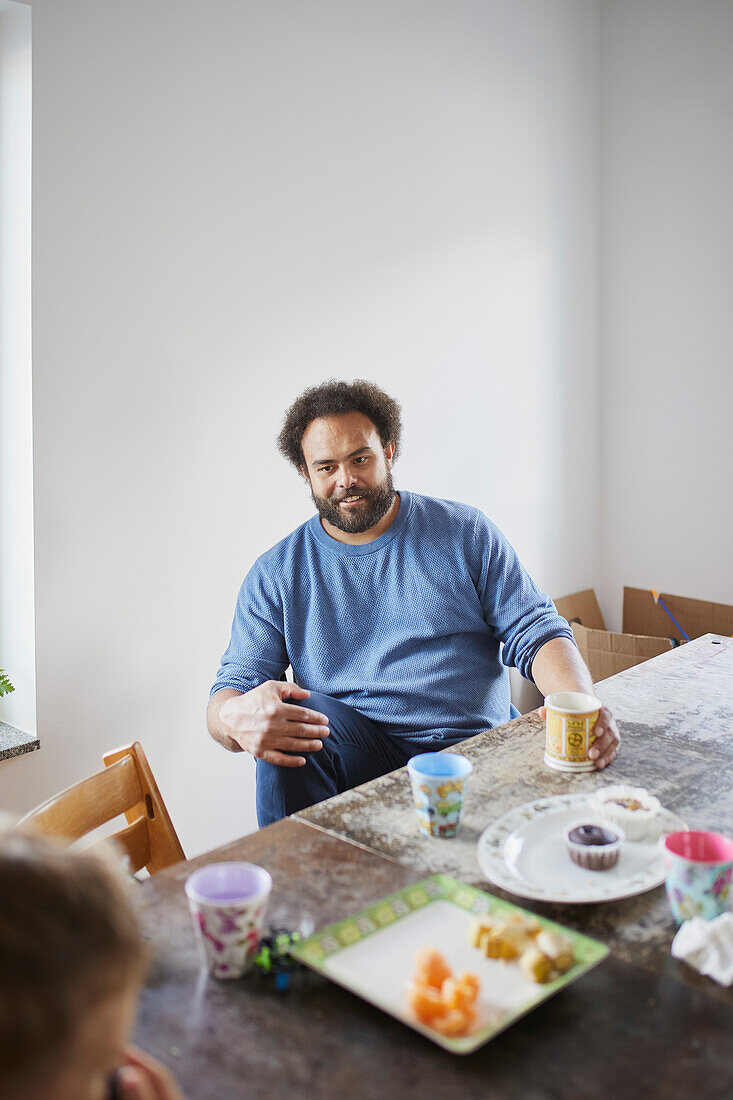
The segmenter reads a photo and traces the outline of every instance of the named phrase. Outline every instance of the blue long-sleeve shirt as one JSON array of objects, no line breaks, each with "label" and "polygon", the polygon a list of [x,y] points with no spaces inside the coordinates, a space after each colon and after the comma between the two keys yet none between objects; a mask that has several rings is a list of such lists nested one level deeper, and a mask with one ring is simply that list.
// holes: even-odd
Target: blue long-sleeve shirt
[{"label": "blue long-sleeve shirt", "polygon": [[376,541],[355,545],[341,543],[327,535],[317,514],[256,560],[240,589],[229,643],[211,693],[228,687],[244,692],[270,679],[277,680],[290,664],[298,685],[340,699],[398,736],[421,742],[441,740],[448,745],[512,718],[507,667],[514,665],[529,680],[534,654],[551,637],[573,638],[567,622],[558,615],[549,597],[537,588],[506,538],[482,512],[467,505],[400,491],[400,507],[393,523]]}]

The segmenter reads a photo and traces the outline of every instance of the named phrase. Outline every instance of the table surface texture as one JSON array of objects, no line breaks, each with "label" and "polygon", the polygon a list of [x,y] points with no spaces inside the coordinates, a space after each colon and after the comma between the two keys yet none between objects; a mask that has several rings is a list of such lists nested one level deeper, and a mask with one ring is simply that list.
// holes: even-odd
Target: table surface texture
[{"label": "table surface texture", "polygon": [[[651,789],[691,826],[733,832],[733,640],[708,635],[599,684],[596,691],[615,713],[622,735],[622,753],[608,772],[572,776],[551,771],[543,763],[543,725],[536,712],[463,742],[460,748],[474,763],[460,836],[446,841],[419,835],[404,768],[194,860],[174,866],[144,882],[137,893],[141,921],[153,948],[153,967],[141,999],[136,1041],[172,1067],[188,1100],[226,1100],[230,1098],[370,1098],[457,1095],[468,1098],[675,1098],[731,1096],[733,1076],[733,994],[669,956],[675,929],[662,887],[628,900],[594,905],[552,905],[518,899],[487,884],[478,866],[475,847],[484,828],[507,810],[541,796],[591,790],[601,783],[628,782]],[[186,876],[206,862],[238,858],[265,866],[273,876],[271,922],[310,933],[436,871],[444,872],[602,940],[613,952],[604,963],[536,1009],[471,1056],[457,1057],[314,972],[299,971],[285,994],[257,974],[230,983],[210,979],[202,968],[183,889]]]}]

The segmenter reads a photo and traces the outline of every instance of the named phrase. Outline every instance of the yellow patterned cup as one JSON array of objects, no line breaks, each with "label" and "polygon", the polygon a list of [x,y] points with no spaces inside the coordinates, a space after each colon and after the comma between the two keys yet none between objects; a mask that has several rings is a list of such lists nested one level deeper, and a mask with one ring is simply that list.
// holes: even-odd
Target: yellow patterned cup
[{"label": "yellow patterned cup", "polygon": [[595,738],[595,726],[602,703],[597,698],[581,692],[558,692],[550,695],[545,699],[546,715],[546,740],[545,763],[556,770],[572,772],[594,771],[594,764],[588,757],[588,752]]}]

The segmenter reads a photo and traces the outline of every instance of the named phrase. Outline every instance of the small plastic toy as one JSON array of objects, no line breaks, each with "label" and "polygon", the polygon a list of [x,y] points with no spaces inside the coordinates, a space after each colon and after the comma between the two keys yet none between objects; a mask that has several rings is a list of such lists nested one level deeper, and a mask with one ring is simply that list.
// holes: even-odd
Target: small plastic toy
[{"label": "small plastic toy", "polygon": [[303,967],[290,953],[290,947],[301,939],[301,934],[297,931],[292,932],[285,928],[272,928],[269,935],[261,940],[254,960],[257,970],[264,976],[275,976],[275,987],[278,992],[284,992],[289,988],[291,975],[295,971]]}]

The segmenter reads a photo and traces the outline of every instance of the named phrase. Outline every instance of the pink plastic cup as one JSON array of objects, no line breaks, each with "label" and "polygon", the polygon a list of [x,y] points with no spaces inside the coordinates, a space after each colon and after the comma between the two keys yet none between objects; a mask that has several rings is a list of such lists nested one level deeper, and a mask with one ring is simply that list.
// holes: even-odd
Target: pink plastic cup
[{"label": "pink plastic cup", "polygon": [[674,918],[678,924],[697,915],[710,921],[728,910],[731,902],[731,881],[733,877],[733,840],[718,833],[690,830],[668,834],[660,840],[666,869],[666,890]]}]

